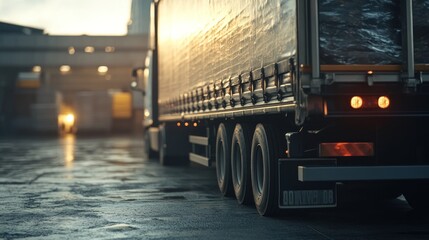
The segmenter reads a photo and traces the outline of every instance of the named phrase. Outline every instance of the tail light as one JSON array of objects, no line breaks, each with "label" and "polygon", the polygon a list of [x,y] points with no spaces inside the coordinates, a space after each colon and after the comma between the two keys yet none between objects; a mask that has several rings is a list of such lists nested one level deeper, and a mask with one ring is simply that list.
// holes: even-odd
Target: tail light
[{"label": "tail light", "polygon": [[354,109],[373,109],[377,108],[381,109],[385,109],[389,108],[391,102],[390,101],[389,97],[385,96],[378,96],[380,97],[372,96],[353,96],[350,100],[350,107]]}]

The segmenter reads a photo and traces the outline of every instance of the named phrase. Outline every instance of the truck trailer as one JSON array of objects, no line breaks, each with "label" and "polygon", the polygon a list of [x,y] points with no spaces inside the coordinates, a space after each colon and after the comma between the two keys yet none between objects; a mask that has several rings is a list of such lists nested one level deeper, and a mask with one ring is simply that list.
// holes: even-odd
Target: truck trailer
[{"label": "truck trailer", "polygon": [[158,157],[162,165],[185,164],[189,161],[215,168],[220,191],[223,195],[235,197],[240,204],[254,204],[260,215],[269,216],[285,209],[335,207],[340,199],[337,189],[371,189],[374,197],[395,198],[402,194],[413,208],[423,211],[428,210],[429,192],[429,44],[429,0],[362,0],[354,1],[332,0],[154,0],[151,7],[150,49],[143,67],[133,72],[142,81],[133,83],[134,89],[141,89],[144,95],[144,124],[145,152],[151,158]]}]

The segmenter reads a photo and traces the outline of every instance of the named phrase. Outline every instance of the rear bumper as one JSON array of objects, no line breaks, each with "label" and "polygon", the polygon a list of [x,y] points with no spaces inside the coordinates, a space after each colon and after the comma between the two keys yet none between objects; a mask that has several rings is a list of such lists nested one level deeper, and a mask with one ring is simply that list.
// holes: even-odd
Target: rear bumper
[{"label": "rear bumper", "polygon": [[329,182],[356,181],[371,181],[394,180],[429,180],[429,165],[414,165],[412,166],[366,166],[346,167],[328,166],[324,167],[322,166],[318,167],[312,166],[298,166],[298,180],[301,182],[312,182],[316,181]]}]

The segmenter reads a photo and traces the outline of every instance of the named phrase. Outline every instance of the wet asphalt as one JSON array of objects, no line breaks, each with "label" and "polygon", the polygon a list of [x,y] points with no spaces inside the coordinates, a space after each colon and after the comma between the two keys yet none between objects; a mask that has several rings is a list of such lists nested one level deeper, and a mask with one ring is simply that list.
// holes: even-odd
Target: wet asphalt
[{"label": "wet asphalt", "polygon": [[429,219],[423,215],[412,210],[403,198],[379,203],[365,202],[350,203],[336,209],[288,212],[274,218],[260,217],[252,206],[241,206],[232,198],[222,197],[217,189],[215,169],[193,165],[181,167],[163,167],[154,159],[143,159],[143,143],[141,136],[79,137],[68,135],[60,137],[34,137],[6,138],[0,139],[0,239],[390,239],[429,239]]}]

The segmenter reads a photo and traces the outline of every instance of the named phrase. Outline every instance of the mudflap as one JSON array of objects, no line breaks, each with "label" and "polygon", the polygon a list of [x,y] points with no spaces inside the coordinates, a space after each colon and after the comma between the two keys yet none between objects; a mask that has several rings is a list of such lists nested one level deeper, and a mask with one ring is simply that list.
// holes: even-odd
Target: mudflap
[{"label": "mudflap", "polygon": [[336,166],[336,159],[326,158],[328,159],[301,159],[288,158],[286,159],[279,159],[278,163],[279,199],[279,209],[315,208],[337,207],[337,195],[336,182],[300,182],[298,179],[298,166]]}]

